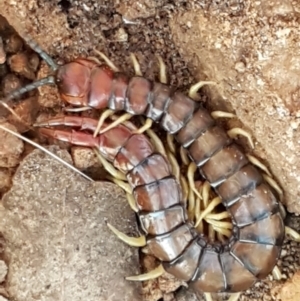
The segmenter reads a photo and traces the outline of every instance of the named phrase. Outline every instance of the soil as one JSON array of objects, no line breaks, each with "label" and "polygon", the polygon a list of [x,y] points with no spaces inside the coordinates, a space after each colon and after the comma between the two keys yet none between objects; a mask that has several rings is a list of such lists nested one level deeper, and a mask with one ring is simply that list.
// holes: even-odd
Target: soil
[{"label": "soil", "polygon": [[[225,2],[214,0],[187,1],[179,0],[148,1],[54,0],[23,0],[19,1],[1,0],[0,11],[23,38],[28,34],[57,62],[61,64],[78,56],[96,56],[94,49],[102,50],[117,66],[133,75],[133,69],[129,58],[131,51],[137,55],[144,76],[154,80],[158,74],[158,66],[155,55],[161,55],[168,68],[169,83],[185,91],[194,83],[200,80],[216,81],[216,86],[205,86],[198,95],[208,108],[229,111],[236,114],[237,119],[222,121],[224,126],[230,128],[238,126],[248,131],[255,141],[255,149],[251,151],[246,140],[241,139],[241,144],[264,163],[268,167],[285,193],[283,202],[288,210],[287,222],[299,232],[299,223],[290,223],[300,212],[300,163],[299,98],[300,58],[298,54],[299,44],[299,15],[300,7],[298,1],[286,0],[266,1],[244,1],[234,0]],[[300,244],[286,239],[283,249],[282,257],[278,264],[284,278],[280,281],[272,280],[271,276],[243,293],[239,300],[290,300],[285,285],[290,289],[295,291],[299,290],[299,277],[293,277],[300,265]],[[11,57],[18,47],[18,40],[11,44],[12,52],[7,52],[5,76],[19,74],[2,85],[1,94],[5,95],[10,89],[10,82],[15,87],[22,85],[35,75],[39,78],[51,71],[44,62],[36,71],[32,52],[27,55],[33,59],[26,61],[22,56],[18,58],[24,68],[18,69],[19,65]],[[24,110],[17,101],[10,104],[20,112],[33,113],[26,119],[29,124],[36,118],[41,120],[51,115],[62,114],[62,104],[54,87],[41,87],[38,95],[33,93],[27,96],[39,98],[33,108],[39,108],[38,113],[30,109],[30,100]],[[183,300],[185,295],[188,300],[202,300],[204,296],[196,296],[183,288],[173,294],[165,287],[159,293],[146,287],[150,294],[146,293],[147,300],[156,300],[160,298],[167,300]],[[33,133],[19,127],[15,120],[10,120],[18,129],[32,138],[37,139]],[[177,288],[170,279],[169,287]],[[227,296],[212,296],[216,300]],[[83,159],[92,155],[84,152]],[[155,283],[155,287],[160,289],[159,283]],[[92,168],[83,165],[78,163],[83,168]],[[58,144],[62,147],[69,148],[64,144]],[[76,149],[71,153],[80,154]],[[2,51],[0,42],[0,61]],[[8,115],[5,110],[1,116]],[[80,158],[74,161],[81,162]]]}]

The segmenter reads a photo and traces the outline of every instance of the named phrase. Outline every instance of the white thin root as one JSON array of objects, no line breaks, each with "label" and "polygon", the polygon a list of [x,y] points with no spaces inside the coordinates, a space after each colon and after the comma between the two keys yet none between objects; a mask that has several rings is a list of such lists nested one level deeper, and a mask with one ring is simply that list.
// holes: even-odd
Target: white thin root
[{"label": "white thin root", "polygon": [[138,129],[135,131],[133,132],[136,134],[141,134],[143,133],[152,127],[153,122],[154,121],[149,118],[147,118],[143,126]]},{"label": "white thin root", "polygon": [[213,111],[212,113],[211,111],[211,115],[214,119],[221,118],[234,118],[237,116],[234,114],[229,112],[219,111]]},{"label": "white thin root", "polygon": [[172,167],[172,172],[178,181],[180,181],[180,168],[178,164],[177,160],[173,154],[169,151],[167,151],[167,156]]},{"label": "white thin root", "polygon": [[96,137],[98,134],[106,118],[107,118],[115,113],[113,110],[109,109],[105,111],[101,114],[101,115],[98,122],[97,127],[94,132],[93,137]]},{"label": "white thin root", "polygon": [[121,240],[125,243],[133,247],[142,247],[146,245],[146,238],[145,236],[135,237],[130,237],[116,229],[115,227],[108,223],[107,224],[107,225],[114,234]]},{"label": "white thin root", "polygon": [[229,299],[227,300],[230,301],[238,301],[241,294],[241,292],[237,292],[239,293],[233,293],[231,294]]},{"label": "white thin root", "polygon": [[135,276],[132,276],[126,277],[126,280],[133,281],[144,281],[158,278],[159,277],[164,274],[165,271],[162,265],[159,265],[158,267],[147,273]]},{"label": "white thin root", "polygon": [[22,140],[42,151],[53,158],[67,167],[73,171],[84,177],[86,179],[92,182],[94,182],[95,181],[82,172],[69,163],[65,161],[47,149],[40,145],[21,135],[7,128],[0,124],[0,129],[1,129]]},{"label": "white thin root", "polygon": [[212,81],[201,81],[197,83],[190,87],[189,92],[189,94],[188,94],[191,99],[195,100],[199,100],[199,98],[197,94],[198,90],[201,88],[205,85],[216,85],[216,83]]},{"label": "white thin root", "polygon": [[213,229],[217,232],[220,233],[224,236],[228,237],[228,239],[231,235],[231,231],[228,229],[218,227],[214,226],[213,225]]},{"label": "white thin root", "polygon": [[272,271],[272,274],[275,280],[281,280],[282,278],[282,274],[279,269],[277,265],[276,265]]},{"label": "white thin root", "polygon": [[101,129],[100,134],[102,134],[111,129],[126,121],[128,121],[131,117],[132,119],[132,115],[128,113],[125,113],[109,125],[102,130]]},{"label": "white thin root", "polygon": [[125,181],[127,180],[124,174],[116,169],[100,154],[98,150],[94,148],[94,151],[98,158],[101,163],[106,171],[113,177],[119,180]]},{"label": "white thin root", "polygon": [[132,194],[133,193],[126,193],[126,197],[131,208],[134,212],[138,212],[139,210],[137,206],[136,202]]},{"label": "white thin root", "polygon": [[130,57],[132,61],[135,73],[138,76],[142,76],[142,71],[141,73],[140,65],[135,55],[136,54],[131,53],[130,56]]},{"label": "white thin root", "polygon": [[202,199],[202,197],[198,190],[196,189],[194,179],[194,175],[197,169],[197,167],[195,163],[193,162],[191,162],[188,167],[187,174],[188,183],[191,190],[201,199]]},{"label": "white thin root", "polygon": [[156,55],[157,61],[158,59],[159,67],[159,79],[161,83],[166,84],[167,84],[167,77],[166,66],[162,58],[160,57],[162,56]]},{"label": "white thin root", "polygon": [[234,128],[232,129],[228,131],[227,130],[227,135],[228,133],[229,137],[234,138],[239,135],[243,136],[247,138],[250,145],[253,150],[254,148],[254,144],[250,134],[244,130],[240,128]]},{"label": "white thin root", "polygon": [[298,232],[291,228],[287,226],[285,226],[285,231],[286,235],[289,235],[294,241],[299,242],[300,242],[300,234]]},{"label": "white thin root", "polygon": [[281,188],[279,186],[274,179],[265,174],[263,174],[263,177],[268,184],[272,187],[273,187],[276,192],[278,193],[280,201],[284,200],[283,199],[283,192]]},{"label": "white thin root", "polygon": [[204,293],[204,294],[206,301],[213,301],[211,293]]},{"label": "white thin root", "polygon": [[118,67],[115,66],[115,65],[105,54],[94,48],[94,50],[93,48],[94,52],[96,52],[105,62],[114,72],[118,72],[120,71]]},{"label": "white thin root", "polygon": [[167,133],[167,139],[166,137],[168,147],[170,151],[171,151],[174,155],[176,151],[175,148],[174,140],[174,136],[169,133]]},{"label": "white thin root", "polygon": [[189,165],[190,161],[187,154],[187,150],[181,146],[180,149],[180,156],[183,164],[185,165]]},{"label": "white thin root", "polygon": [[195,227],[197,227],[202,220],[210,213],[214,210],[216,206],[217,206],[221,203],[221,199],[218,197],[217,197],[213,199],[205,209],[201,213],[195,224]]},{"label": "white thin root", "polygon": [[251,163],[259,168],[265,172],[268,176],[272,177],[272,175],[266,166],[262,163],[256,158],[254,156],[247,154],[249,155],[246,155],[248,159]]},{"label": "white thin root", "polygon": [[166,157],[167,157],[167,154],[163,144],[161,140],[157,135],[152,129],[148,129],[146,132],[148,136],[149,136],[152,141],[155,148],[158,152]]}]

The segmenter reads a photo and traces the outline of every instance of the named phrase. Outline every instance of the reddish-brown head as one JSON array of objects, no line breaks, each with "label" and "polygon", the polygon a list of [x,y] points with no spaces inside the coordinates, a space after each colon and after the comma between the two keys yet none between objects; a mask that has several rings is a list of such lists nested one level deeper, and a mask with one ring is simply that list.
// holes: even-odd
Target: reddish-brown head
[{"label": "reddish-brown head", "polygon": [[80,59],[75,61],[64,65],[58,69],[56,77],[56,81],[59,92],[63,100],[68,103],[75,106],[88,106],[88,96],[90,88],[90,82],[91,70],[93,66],[84,65]]},{"label": "reddish-brown head", "polygon": [[62,99],[68,103],[75,106],[87,106],[99,109],[104,108],[108,105],[108,101],[111,93],[113,77],[113,72],[107,65],[99,65],[94,61],[86,59],[78,59],[59,68],[56,78],[56,82]]}]

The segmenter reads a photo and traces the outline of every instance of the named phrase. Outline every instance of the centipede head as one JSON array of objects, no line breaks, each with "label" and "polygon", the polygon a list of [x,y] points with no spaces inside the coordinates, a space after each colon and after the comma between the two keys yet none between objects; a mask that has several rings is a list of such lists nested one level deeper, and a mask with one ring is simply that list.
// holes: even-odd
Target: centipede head
[{"label": "centipede head", "polygon": [[89,90],[89,82],[91,71],[90,67],[81,63],[81,60],[77,60],[66,64],[60,67],[57,71],[55,79],[56,84],[62,99],[67,103],[76,106],[83,106],[87,105],[88,99],[87,101],[87,97]]},{"label": "centipede head", "polygon": [[61,97],[65,102],[74,106],[89,107],[100,109],[107,107],[107,100],[110,93],[110,89],[113,77],[113,72],[111,68],[105,64],[101,65],[94,61],[87,59],[79,58],[62,66],[58,70],[56,76],[56,83]]}]

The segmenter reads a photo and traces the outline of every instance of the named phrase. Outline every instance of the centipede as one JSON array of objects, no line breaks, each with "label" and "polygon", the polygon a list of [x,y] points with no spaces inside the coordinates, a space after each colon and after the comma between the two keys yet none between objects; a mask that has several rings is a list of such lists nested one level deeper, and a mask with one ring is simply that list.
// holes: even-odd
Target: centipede
[{"label": "centipede", "polygon": [[[40,54],[53,70],[53,74],[11,94],[10,99],[46,84],[55,84],[62,100],[73,107],[100,110],[106,110],[98,120],[79,116],[67,116],[53,118],[34,124],[42,135],[77,145],[96,148],[103,158],[123,174],[131,186],[133,203],[143,235],[137,240],[137,246],[142,247],[146,246],[160,263],[157,274],[166,272],[188,283],[191,288],[202,293],[239,292],[250,288],[256,281],[266,278],[271,272],[279,259],[285,234],[284,220],[280,210],[280,195],[263,175],[262,170],[246,155],[244,150],[217,122],[215,116],[208,111],[201,102],[196,101],[196,93],[202,84],[197,84],[191,88],[188,95],[167,84],[164,64],[159,57],[160,73],[160,81],[150,80],[142,76],[136,57],[132,55],[135,73],[132,77],[119,70],[104,54],[100,53],[104,63],[92,58],[78,58],[59,67],[33,40],[26,38],[27,43]],[[202,219],[191,222],[179,176],[174,175],[169,159],[165,154],[158,152],[144,132],[154,123],[173,137],[186,153],[200,175],[210,186],[216,196],[216,200],[225,207],[233,225],[231,234],[226,243],[212,242],[196,229]],[[140,129],[130,125],[129,119],[134,116],[143,116],[148,119]],[[124,113],[110,124],[106,119],[116,113]],[[52,128],[60,125],[72,127],[72,132]],[[133,276],[128,280],[136,280]],[[118,232],[111,226],[112,230]]]}]

